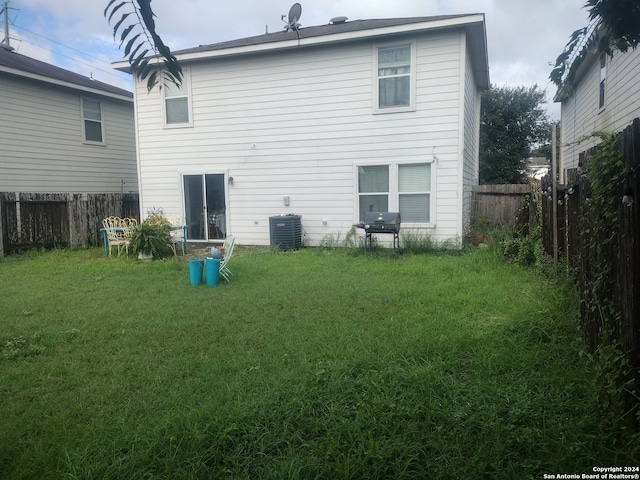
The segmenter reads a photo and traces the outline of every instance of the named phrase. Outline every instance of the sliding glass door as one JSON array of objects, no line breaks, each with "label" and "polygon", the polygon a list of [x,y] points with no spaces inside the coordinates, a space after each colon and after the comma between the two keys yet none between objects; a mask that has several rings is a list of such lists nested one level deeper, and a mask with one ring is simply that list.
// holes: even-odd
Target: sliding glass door
[{"label": "sliding glass door", "polygon": [[224,181],[224,174],[197,174],[197,175],[183,175],[185,213],[188,239],[205,241],[222,239],[226,238],[226,211]]}]

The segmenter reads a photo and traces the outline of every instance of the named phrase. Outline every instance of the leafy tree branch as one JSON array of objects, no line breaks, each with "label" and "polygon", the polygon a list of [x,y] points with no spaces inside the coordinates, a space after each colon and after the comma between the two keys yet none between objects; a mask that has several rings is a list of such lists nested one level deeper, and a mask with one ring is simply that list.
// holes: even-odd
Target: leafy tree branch
[{"label": "leafy tree branch", "polygon": [[635,49],[640,43],[640,2],[636,0],[588,0],[584,6],[589,9],[589,26],[574,31],[564,50],[558,57],[549,78],[556,84],[559,89],[573,84],[577,70],[589,53],[612,55],[614,51],[626,52],[630,49]]},{"label": "leafy tree branch", "polygon": [[124,44],[124,55],[128,60],[132,72],[140,81],[147,80],[147,89],[151,90],[162,78],[163,83],[170,82],[178,86],[182,83],[183,76],[182,69],[176,58],[157,33],[154,19],[155,15],[151,7],[151,0],[110,0],[104,11],[104,15],[108,20],[109,24],[118,19],[113,26],[114,40],[119,36],[120,44],[118,48],[122,49]]}]

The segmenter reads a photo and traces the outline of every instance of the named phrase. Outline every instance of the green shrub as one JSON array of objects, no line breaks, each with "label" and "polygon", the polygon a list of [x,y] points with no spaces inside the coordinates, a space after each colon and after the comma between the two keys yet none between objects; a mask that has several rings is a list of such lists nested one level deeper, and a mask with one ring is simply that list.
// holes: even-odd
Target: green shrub
[{"label": "green shrub", "polygon": [[135,228],[130,241],[131,252],[135,255],[141,254],[146,255],[151,254],[155,259],[167,257],[171,252],[169,244],[172,226],[170,222],[160,215],[153,215]]}]

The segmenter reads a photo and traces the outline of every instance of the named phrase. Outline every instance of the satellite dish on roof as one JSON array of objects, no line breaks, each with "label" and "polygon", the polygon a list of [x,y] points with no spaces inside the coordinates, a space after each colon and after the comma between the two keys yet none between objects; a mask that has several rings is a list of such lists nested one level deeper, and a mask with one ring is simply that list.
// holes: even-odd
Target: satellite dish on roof
[{"label": "satellite dish on roof", "polygon": [[[300,25],[298,22],[301,16],[302,8],[299,3],[295,3],[289,10],[288,18],[286,24],[285,31],[294,30],[298,32]],[[283,14],[282,18],[283,22],[285,17]]]},{"label": "satellite dish on roof", "polygon": [[296,28],[299,26],[297,23],[301,17],[302,9],[301,5],[299,3],[295,3],[289,10],[288,19],[288,26],[292,28]]}]

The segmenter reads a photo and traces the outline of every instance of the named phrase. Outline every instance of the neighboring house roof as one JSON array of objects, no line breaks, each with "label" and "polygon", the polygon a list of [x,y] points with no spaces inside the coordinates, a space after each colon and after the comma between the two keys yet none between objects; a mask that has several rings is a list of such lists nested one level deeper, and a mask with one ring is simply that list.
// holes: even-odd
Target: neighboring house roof
[{"label": "neighboring house roof", "polygon": [[6,73],[47,83],[91,93],[123,100],[132,101],[134,95],[128,91],[87,77],[64,69],[20,54],[3,45],[0,49],[0,72]]},{"label": "neighboring house roof", "polygon": [[551,166],[549,161],[544,157],[531,157],[526,160],[527,171],[534,177],[539,179],[546,175],[550,170]]},{"label": "neighboring house roof", "polygon": [[[448,28],[456,28],[465,29],[469,37],[467,44],[471,53],[476,79],[481,89],[488,89],[490,85],[484,14],[461,14],[436,16],[345,21],[338,21],[326,25],[303,27],[293,30],[282,31],[191,48],[173,52],[179,61],[202,60],[225,56],[239,55],[341,42],[406,33],[410,34]],[[128,71],[130,65],[126,62],[118,62],[113,65],[119,70]]]}]

